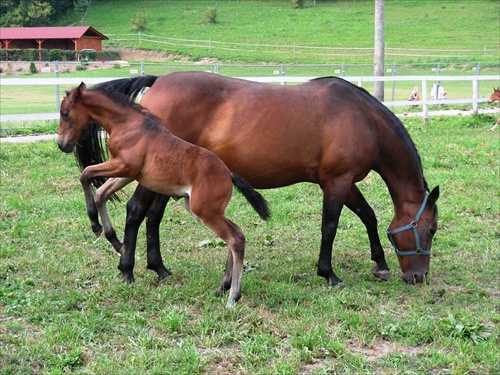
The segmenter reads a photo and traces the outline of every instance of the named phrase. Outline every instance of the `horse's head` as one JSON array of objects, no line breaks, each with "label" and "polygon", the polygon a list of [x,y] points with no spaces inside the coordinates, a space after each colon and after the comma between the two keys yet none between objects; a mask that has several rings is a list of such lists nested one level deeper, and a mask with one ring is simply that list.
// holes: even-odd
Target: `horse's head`
[{"label": "horse's head", "polygon": [[402,272],[401,277],[404,281],[412,284],[421,283],[427,280],[429,269],[432,240],[434,235],[437,230],[437,207],[435,203],[439,196],[439,187],[435,187],[430,193],[426,195],[418,211],[414,217],[409,217],[394,218],[387,232],[390,240],[396,251]]},{"label": "horse's head", "polygon": [[88,125],[90,120],[85,110],[82,110],[81,105],[82,97],[86,88],[84,83],[82,82],[78,87],[67,93],[60,106],[60,117],[58,131],[58,145],[61,151],[68,153],[73,151],[74,147],[83,131]]},{"label": "horse's head", "polygon": [[500,88],[493,88],[493,92],[488,101],[490,104],[496,101],[500,101]]}]

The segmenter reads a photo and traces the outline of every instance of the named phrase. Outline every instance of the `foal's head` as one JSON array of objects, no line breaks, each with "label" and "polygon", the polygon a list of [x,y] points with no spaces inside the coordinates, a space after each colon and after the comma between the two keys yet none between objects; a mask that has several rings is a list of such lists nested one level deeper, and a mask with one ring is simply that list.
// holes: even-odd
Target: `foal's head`
[{"label": "foal's head", "polygon": [[495,88],[494,87],[493,92],[488,101],[488,103],[492,103],[496,101],[500,101],[500,88]]},{"label": "foal's head", "polygon": [[83,96],[87,86],[82,82],[78,87],[67,93],[60,106],[60,116],[58,132],[58,145],[61,151],[68,153],[73,151],[74,147],[81,135],[84,129],[88,126],[91,121],[85,108],[82,104]]}]

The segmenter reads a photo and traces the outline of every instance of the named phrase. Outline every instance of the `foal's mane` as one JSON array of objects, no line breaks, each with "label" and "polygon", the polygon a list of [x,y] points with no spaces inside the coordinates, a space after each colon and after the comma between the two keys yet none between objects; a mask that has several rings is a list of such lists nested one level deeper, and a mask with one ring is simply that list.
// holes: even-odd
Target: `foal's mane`
[{"label": "foal's mane", "polygon": [[109,98],[115,103],[125,108],[130,108],[135,110],[143,115],[148,118],[161,125],[161,120],[157,116],[152,113],[145,107],[134,101],[134,97],[127,96],[117,92],[111,91],[106,90],[105,88],[100,86],[96,86],[89,89],[89,91],[99,92]]},{"label": "foal's mane", "polygon": [[[312,80],[313,81],[332,81],[332,80],[349,87],[358,94],[372,106],[373,106],[384,119],[386,124],[389,125],[404,142],[410,153],[414,155],[420,169],[422,176],[423,176],[423,170],[420,156],[416,147],[408,132],[400,120],[382,103],[368,92],[367,90],[341,78],[333,76],[327,77],[319,77]],[[424,186],[427,191],[429,190],[426,180],[423,178]]]}]

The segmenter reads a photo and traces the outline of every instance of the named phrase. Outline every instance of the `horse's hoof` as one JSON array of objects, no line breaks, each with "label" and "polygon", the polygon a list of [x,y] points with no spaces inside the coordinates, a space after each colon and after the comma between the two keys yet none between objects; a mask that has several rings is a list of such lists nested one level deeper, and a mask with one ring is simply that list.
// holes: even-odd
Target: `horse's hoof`
[{"label": "horse's hoof", "polygon": [[102,235],[103,230],[102,226],[97,226],[99,227],[93,228],[92,229],[97,239],[98,238]]},{"label": "horse's hoof", "polygon": [[338,287],[340,289],[344,289],[346,287],[345,283],[341,280],[336,280],[330,279],[327,283],[328,286],[334,288],[334,287]]},{"label": "horse's hoof", "polygon": [[157,279],[159,283],[163,283],[167,281],[168,279],[173,277],[172,273],[171,272],[167,270],[169,272],[159,273],[158,274],[158,279]]},{"label": "horse's hoof", "polygon": [[123,279],[123,283],[126,284],[132,284],[136,281],[135,280],[133,275],[127,275],[125,276],[124,274]]},{"label": "horse's hoof", "polygon": [[373,275],[378,279],[381,281],[386,281],[390,280],[390,274],[388,270],[373,270]]}]

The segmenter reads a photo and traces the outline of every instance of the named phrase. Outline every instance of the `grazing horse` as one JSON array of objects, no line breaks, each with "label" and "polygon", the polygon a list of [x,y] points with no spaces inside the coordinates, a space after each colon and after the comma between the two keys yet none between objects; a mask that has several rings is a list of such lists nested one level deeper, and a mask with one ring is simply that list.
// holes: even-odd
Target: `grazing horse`
[{"label": "grazing horse", "polygon": [[[488,101],[490,104],[496,101],[500,101],[500,89],[498,88],[493,88],[493,92]],[[489,131],[493,131],[500,123],[500,117],[496,122],[494,126],[489,129]]]},{"label": "grazing horse", "polygon": [[[409,283],[423,282],[428,274],[432,239],[437,227],[437,208],[435,203],[439,196],[439,186],[430,191],[424,178],[419,155],[406,129],[393,113],[365,90],[337,77],[319,78],[300,85],[281,86],[259,83],[202,72],[178,72],[159,77],[148,76],[114,80],[98,85],[103,89],[135,97],[148,87],[140,103],[161,119],[164,126],[180,138],[211,150],[221,158],[230,170],[242,176],[255,188],[275,188],[302,182],[318,183],[323,192],[323,208],[318,275],[326,278],[329,284],[343,286],[342,280],[334,273],[331,262],[333,244],[343,204],[352,210],[366,226],[371,248],[371,258],[376,263],[372,274],[384,280],[389,279],[389,271],[378,234],[376,216],[355,184],[373,170],[380,174],[387,185],[393,201],[395,214],[389,226],[388,236],[396,251],[402,272],[401,278]],[[156,271],[160,279],[169,274],[162,262],[159,247],[159,225],[169,198],[156,194],[139,185],[129,202],[124,240],[125,256],[121,257],[122,269],[132,275],[134,253],[139,225],[147,216],[147,254],[148,268]],[[82,167],[105,160],[105,155],[98,152],[100,145],[98,126],[94,126],[79,140],[76,151],[77,159]]]},{"label": "grazing horse", "polygon": [[[61,104],[58,134],[58,146],[64,152],[71,152],[84,129],[92,122],[98,122],[109,135],[109,152],[112,156],[110,161],[85,168],[80,179],[84,190],[88,213],[94,233],[100,235],[102,228],[98,220],[98,212],[102,219],[106,237],[116,237],[110,223],[106,207],[106,202],[112,194],[135,180],[152,191],[177,198],[184,198],[187,208],[193,215],[225,241],[229,249],[224,277],[218,290],[219,294],[230,289],[228,304],[234,303],[241,298],[241,282],[245,244],[245,238],[240,228],[225,217],[224,213],[232,194],[233,182],[249,201],[262,218],[267,219],[269,215],[267,205],[263,197],[238,175],[232,174],[224,163],[211,151],[189,143],[175,136],[162,126],[158,120],[142,107],[133,103],[126,97],[120,97],[116,94],[97,90],[86,90],[84,83],[68,93]],[[96,192],[94,200],[91,184],[91,179],[97,176],[109,178]],[[118,247],[119,252],[123,254],[124,250]]]}]

